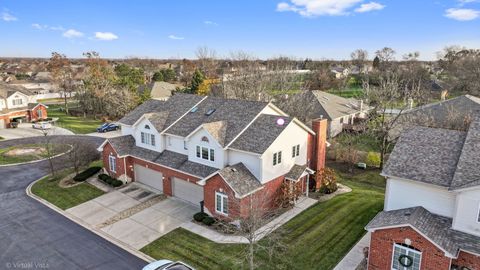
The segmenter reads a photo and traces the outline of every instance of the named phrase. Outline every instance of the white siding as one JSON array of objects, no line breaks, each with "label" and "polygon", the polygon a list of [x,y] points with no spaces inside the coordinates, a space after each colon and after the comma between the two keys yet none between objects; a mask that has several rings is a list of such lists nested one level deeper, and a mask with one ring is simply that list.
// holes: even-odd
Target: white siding
[{"label": "white siding", "polygon": [[133,135],[134,133],[134,128],[130,126],[125,125],[121,125],[121,132],[122,136],[125,135]]},{"label": "white siding", "polygon": [[[203,164],[209,166],[221,169],[224,167],[224,162],[225,152],[211,135],[202,128],[195,133],[191,136],[187,142],[188,154],[188,159],[191,161]],[[203,146],[214,149],[215,156],[214,161],[207,160],[200,158],[196,157],[196,145]],[[204,136],[208,137],[208,142],[201,141]]]},{"label": "white siding", "polygon": [[278,115],[280,115],[278,116],[282,115],[269,106],[266,106],[261,112],[260,114]]},{"label": "white siding", "polygon": [[480,188],[475,190],[466,191],[458,193],[457,198],[457,202],[456,211],[453,223],[453,227],[454,229],[462,231],[479,236],[480,236],[480,222],[478,222],[479,211],[480,205]]},{"label": "white siding", "polygon": [[[164,148],[162,137],[156,130],[152,124],[147,119],[143,119],[135,126],[134,131],[134,135],[136,143],[137,146],[145,148],[156,151],[161,152],[165,149]],[[141,132],[143,132],[155,135],[155,146],[148,145],[141,142]],[[145,127],[147,124],[150,128],[151,129],[146,129]]]},{"label": "white siding", "polygon": [[[165,135],[165,149],[171,151],[183,154],[188,155],[188,150],[184,148],[184,140],[183,138],[167,135]],[[187,147],[188,149],[188,144]]]},{"label": "white siding", "polygon": [[260,158],[260,156],[249,153],[237,151],[235,150],[228,150],[228,165],[234,165],[241,162],[244,164],[257,179],[261,179],[261,169],[262,161]]},{"label": "white siding", "polygon": [[[29,101],[29,100],[28,96],[22,93],[18,92],[16,92],[16,93],[7,98],[7,108],[12,109],[16,108],[25,107],[28,105]],[[22,101],[22,103],[18,105],[13,105],[13,100],[15,100],[16,99],[21,99]]]},{"label": "white siding", "polygon": [[385,197],[385,205],[384,207],[386,211],[421,206],[433,213],[448,217],[453,217],[455,205],[455,194],[449,191],[445,188],[435,186],[411,181],[393,178],[389,178],[387,181],[387,187]]},{"label": "white siding", "polygon": [[6,108],[5,101],[4,99],[0,99],[0,111]]},{"label": "white siding", "polygon": [[[284,174],[288,173],[292,166],[296,164],[302,165],[306,164],[307,158],[307,150],[308,132],[292,121],[266,151],[261,157],[262,161],[261,182],[265,183]],[[278,152],[282,150],[282,159],[281,163],[274,166],[273,163],[273,154]],[[296,145],[300,145],[300,155],[292,159],[292,147]]]}]

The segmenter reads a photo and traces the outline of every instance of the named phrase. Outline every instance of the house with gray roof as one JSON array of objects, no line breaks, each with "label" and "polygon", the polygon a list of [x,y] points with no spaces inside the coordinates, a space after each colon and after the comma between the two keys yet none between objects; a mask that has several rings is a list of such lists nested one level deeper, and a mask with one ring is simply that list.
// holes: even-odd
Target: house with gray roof
[{"label": "house with gray roof", "polygon": [[0,129],[6,128],[10,127],[12,122],[27,122],[47,118],[46,106],[36,102],[35,94],[30,90],[20,86],[17,86],[4,83],[0,83]]},{"label": "house with gray roof", "polygon": [[[310,181],[309,176],[324,166],[325,154],[326,134],[319,134],[326,129],[327,119],[318,119],[313,130],[294,117],[291,117],[271,103],[184,94],[175,94],[167,100],[148,100],[118,121],[122,130],[122,136],[108,139],[99,148],[102,153],[106,173],[126,182],[135,181],[149,186],[169,196],[173,196],[198,206],[203,205],[204,209],[213,216],[230,219],[234,219],[249,212],[246,202],[251,196],[263,197],[267,205],[273,209],[276,205],[282,186],[295,187],[307,194]],[[282,185],[284,181],[289,181],[290,185]]]},{"label": "house with gray roof", "polygon": [[480,118],[478,114],[473,117],[465,131],[417,126],[406,129],[401,135],[382,172],[387,180],[384,209],[365,228],[372,233],[368,261],[368,269],[480,269]]},{"label": "house with gray roof", "polygon": [[345,98],[329,93],[322,91],[317,90],[313,91],[304,91],[298,94],[292,96],[284,100],[276,102],[276,105],[288,114],[296,117],[310,126],[313,119],[324,118],[328,120],[328,128],[327,133],[329,138],[334,137],[343,131],[346,125],[353,125],[356,118],[364,118],[370,107],[364,105],[362,100],[358,100],[351,98]]},{"label": "house with gray roof", "polygon": [[166,82],[161,81],[157,81],[146,85],[142,85],[138,88],[138,92],[142,95],[145,90],[149,90],[150,92],[151,97],[154,99],[162,100],[166,100],[171,97],[173,92],[176,90],[177,86],[173,84]]}]

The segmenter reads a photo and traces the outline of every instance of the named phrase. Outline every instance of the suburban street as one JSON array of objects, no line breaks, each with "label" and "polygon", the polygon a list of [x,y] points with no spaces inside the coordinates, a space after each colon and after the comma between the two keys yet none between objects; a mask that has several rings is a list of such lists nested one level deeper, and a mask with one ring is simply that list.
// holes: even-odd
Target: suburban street
[{"label": "suburban street", "polygon": [[[0,248],[1,252],[0,259],[0,269],[18,268],[27,269],[140,269],[147,263],[137,257],[112,244],[106,240],[87,230],[31,198],[26,195],[25,190],[30,183],[40,178],[48,173],[48,162],[44,161],[38,163],[15,166],[0,167]],[[20,139],[0,142],[0,148],[20,142],[29,143],[36,138]],[[103,139],[91,137],[83,137],[97,144]]]}]

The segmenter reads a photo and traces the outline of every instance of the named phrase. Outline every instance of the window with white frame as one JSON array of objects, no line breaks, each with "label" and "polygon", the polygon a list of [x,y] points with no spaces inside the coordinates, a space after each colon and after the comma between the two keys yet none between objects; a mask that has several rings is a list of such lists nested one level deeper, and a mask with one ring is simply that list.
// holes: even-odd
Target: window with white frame
[{"label": "window with white frame", "polygon": [[228,197],[227,195],[222,193],[216,192],[216,212],[220,213],[224,215],[228,215]]},{"label": "window with white frame", "polygon": [[12,100],[12,104],[15,105],[22,105],[23,101],[21,98],[16,98]]},{"label": "window with white frame", "polygon": [[410,247],[400,244],[394,244],[393,249],[392,270],[420,270],[421,264],[421,259],[422,253],[419,251]]},{"label": "window with white frame", "polygon": [[299,156],[299,149],[300,145],[296,145],[292,147],[292,158]]},{"label": "window with white frame", "polygon": [[214,149],[208,147],[200,146],[197,145],[196,148],[196,157],[199,158],[206,160],[213,161],[215,161],[215,153]]},{"label": "window with white frame", "polygon": [[109,168],[111,172],[116,172],[116,157],[111,155],[109,157]]},{"label": "window with white frame", "polygon": [[146,144],[148,145],[155,146],[156,141],[155,140],[155,135],[149,133],[141,132],[141,140],[142,144]]},{"label": "window with white frame", "polygon": [[274,166],[281,163],[282,159],[282,151],[280,151],[273,154],[273,164]]}]

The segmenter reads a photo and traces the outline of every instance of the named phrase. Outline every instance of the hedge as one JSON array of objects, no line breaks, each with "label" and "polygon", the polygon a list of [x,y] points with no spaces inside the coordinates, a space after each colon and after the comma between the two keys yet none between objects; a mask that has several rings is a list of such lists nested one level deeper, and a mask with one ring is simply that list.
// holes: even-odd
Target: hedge
[{"label": "hedge", "polygon": [[122,185],[123,183],[123,182],[114,178],[113,178],[106,174],[100,174],[98,177],[100,180],[109,185],[114,187],[118,187]]},{"label": "hedge", "polygon": [[207,216],[202,220],[203,224],[204,224],[208,226],[210,226],[215,223],[215,219],[213,217]]},{"label": "hedge", "polygon": [[102,168],[100,167],[94,166],[96,167],[90,167],[78,174],[73,177],[73,180],[79,182],[87,180],[90,177],[94,175],[99,172]]},{"label": "hedge", "polygon": [[198,222],[202,222],[204,218],[208,216],[209,215],[203,212],[199,212],[193,215],[194,220]]}]

